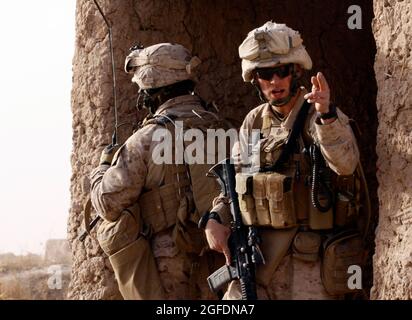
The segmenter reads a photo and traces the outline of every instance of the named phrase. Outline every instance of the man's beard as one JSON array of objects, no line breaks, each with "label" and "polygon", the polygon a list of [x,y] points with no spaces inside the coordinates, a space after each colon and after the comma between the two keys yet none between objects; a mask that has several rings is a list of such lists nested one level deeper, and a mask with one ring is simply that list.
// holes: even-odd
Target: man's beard
[{"label": "man's beard", "polygon": [[288,103],[292,98],[294,96],[295,96],[298,91],[299,87],[299,82],[298,84],[297,78],[293,77],[290,84],[289,95],[283,98],[270,100],[269,103],[273,106],[278,107],[282,107]]},{"label": "man's beard", "polygon": [[270,100],[270,104],[273,106],[277,107],[281,107],[285,105],[291,100],[292,96],[292,94],[290,94],[286,97],[278,99]]}]

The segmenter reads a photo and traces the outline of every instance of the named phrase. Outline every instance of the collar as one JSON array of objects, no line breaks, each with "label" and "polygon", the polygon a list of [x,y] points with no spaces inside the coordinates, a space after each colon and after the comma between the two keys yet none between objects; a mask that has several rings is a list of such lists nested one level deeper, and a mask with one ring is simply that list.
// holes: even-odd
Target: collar
[{"label": "collar", "polygon": [[160,106],[158,108],[155,113],[155,116],[160,115],[166,113],[172,113],[190,111],[193,109],[196,110],[202,109],[201,104],[200,98],[195,95],[182,95],[184,96],[179,96],[168,100]]},{"label": "collar", "polygon": [[297,98],[293,107],[290,112],[287,116],[283,121],[281,121],[275,116],[273,108],[269,103],[266,103],[262,112],[261,116],[262,118],[267,117],[271,119],[273,124],[273,122],[278,123],[280,122],[280,126],[285,129],[290,130],[291,130],[296,119],[297,115],[302,107],[304,102],[305,101],[304,96],[307,92],[307,91],[304,87],[300,87],[300,89],[298,92],[298,98]]}]

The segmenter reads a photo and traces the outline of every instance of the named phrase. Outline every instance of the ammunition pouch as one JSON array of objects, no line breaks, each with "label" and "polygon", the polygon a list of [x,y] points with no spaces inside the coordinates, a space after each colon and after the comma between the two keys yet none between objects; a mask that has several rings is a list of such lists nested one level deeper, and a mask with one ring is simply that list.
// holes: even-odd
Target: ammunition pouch
[{"label": "ammunition pouch", "polygon": [[169,228],[176,224],[178,207],[179,209],[180,200],[177,195],[177,186],[173,182],[172,184],[168,184],[144,193],[139,197],[139,204],[141,208],[143,220],[153,234],[160,232]]},{"label": "ammunition pouch", "polygon": [[289,176],[273,172],[271,173],[258,173],[253,176],[241,173],[236,174],[236,190],[239,196],[239,203],[243,221],[245,225],[264,226],[279,229],[287,228],[296,225],[296,217],[292,191],[293,187],[293,178]]},{"label": "ammunition pouch", "polygon": [[353,266],[357,266],[361,268],[364,264],[364,255],[365,253],[362,239],[359,233],[350,231],[345,231],[331,237],[323,243],[323,254],[321,268],[321,276],[323,284],[327,292],[331,295],[343,295],[343,294],[356,292],[357,289],[351,289],[349,283],[351,274],[350,267]]},{"label": "ammunition pouch", "polygon": [[268,175],[266,185],[266,196],[268,200],[269,204],[269,208],[271,219],[271,223],[272,227],[277,228],[284,228],[296,225],[295,207],[294,206],[292,190],[293,185],[293,181],[292,177],[277,173],[272,173]]},{"label": "ammunition pouch", "polygon": [[[210,209],[213,200],[218,194],[218,187],[205,175],[212,165],[198,164],[165,164],[165,170],[164,185],[147,191],[142,193],[138,201],[141,208],[143,221],[146,226],[155,234],[173,227],[173,238],[177,246],[184,252],[198,254],[206,244],[205,238],[203,230],[197,229],[197,224],[200,217],[205,212]],[[205,132],[210,128],[219,128],[223,126],[223,122],[214,114],[210,112],[201,112],[202,117],[175,118],[182,121],[184,130],[191,128],[195,128]],[[160,116],[147,121],[144,125],[155,124],[163,126],[171,132],[174,137],[175,126],[170,123],[170,117],[164,117]]]},{"label": "ammunition pouch", "polygon": [[271,226],[271,221],[268,201],[266,195],[266,186],[267,174],[260,174],[253,175],[253,197],[255,201],[256,218],[257,222],[257,226]]},{"label": "ammunition pouch", "polygon": [[[173,227],[173,238],[176,244],[182,251],[190,253],[199,253],[205,244],[202,230],[198,230],[197,225],[199,213],[195,207],[190,192],[187,191],[190,186],[190,182],[186,174],[186,170],[184,165],[174,166],[175,176],[179,175],[179,179],[172,183],[166,184],[158,188],[153,189],[142,194],[139,199],[139,203],[142,211],[142,218],[146,227],[150,230],[151,234],[155,234]],[[171,168],[166,169],[171,171]]]},{"label": "ammunition pouch", "polygon": [[252,193],[253,185],[253,176],[251,175],[237,173],[236,176],[236,191],[238,195],[238,199],[243,223],[248,226],[257,225],[257,219],[255,207],[255,202]]}]

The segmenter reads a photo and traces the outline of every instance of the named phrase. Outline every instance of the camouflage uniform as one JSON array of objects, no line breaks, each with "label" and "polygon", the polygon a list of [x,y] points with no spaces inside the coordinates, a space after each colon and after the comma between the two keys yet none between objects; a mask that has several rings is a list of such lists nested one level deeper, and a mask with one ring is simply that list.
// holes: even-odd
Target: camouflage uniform
[{"label": "camouflage uniform", "polygon": [[[320,261],[309,262],[294,258],[291,251],[291,244],[299,228],[278,230],[263,228],[259,231],[263,239],[261,248],[267,264],[258,266],[257,272],[258,294],[259,299],[305,299],[309,293],[312,299],[331,299],[323,287],[320,277]],[[305,134],[315,141],[319,142],[322,152],[329,166],[337,173],[341,175],[348,175],[354,171],[359,160],[359,153],[356,141],[349,124],[347,116],[338,109],[338,119],[327,125],[317,124],[314,108],[310,109],[308,117]],[[268,103],[259,106],[251,111],[246,117],[241,127],[240,134],[244,134],[252,130],[257,117],[269,116],[271,123],[270,134],[277,142],[280,137],[284,138],[284,131],[289,132],[298,113],[304,101],[303,96],[306,92],[303,87],[295,106],[287,118],[282,121],[277,118]],[[297,194],[303,194],[296,197],[296,205],[301,208],[302,215],[301,220],[307,219],[308,203],[307,194],[303,196],[307,191],[302,179],[302,184],[296,184]],[[214,206],[212,210],[222,215],[227,215],[227,199],[220,197],[214,200]],[[226,299],[240,299],[241,295],[237,282],[233,282],[225,296]],[[276,157],[277,149],[272,152],[266,153],[261,160],[266,165],[272,164],[272,157]],[[301,162],[300,167],[302,177],[308,174],[310,169],[308,164]],[[235,146],[235,154],[239,153],[238,146]]]},{"label": "camouflage uniform", "polygon": [[[209,293],[205,279],[198,279],[199,269],[206,265],[198,256],[199,252],[193,253],[178,245],[176,235],[177,219],[190,220],[196,223],[198,218],[197,205],[194,200],[191,185],[185,165],[179,165],[159,163],[153,158],[154,150],[162,141],[154,141],[153,134],[159,129],[169,128],[178,120],[188,121],[200,117],[207,117],[210,112],[206,112],[198,96],[188,94],[175,97],[158,106],[156,111],[143,127],[133,134],[116,153],[110,165],[102,164],[91,172],[91,199],[94,207],[104,220],[98,231],[98,239],[101,246],[108,255],[116,276],[120,291],[125,299],[181,299],[208,298]],[[190,69],[194,60],[182,45],[160,44],[141,50],[135,50],[126,60],[126,71],[133,70],[135,82],[139,84],[140,89],[165,86],[175,82],[192,78]],[[218,195],[218,186],[213,185],[214,189]],[[213,194],[209,187],[207,192]]]},{"label": "camouflage uniform", "polygon": [[[256,276],[258,299],[308,299],[334,299],[324,289],[320,275],[320,261],[318,257],[320,245],[317,241],[316,230],[312,230],[308,222],[311,208],[310,197],[310,189],[307,185],[307,179],[311,174],[311,168],[307,158],[300,152],[292,155],[281,172],[296,177],[297,170],[301,178],[296,180],[292,189],[296,223],[289,227],[274,228],[257,225],[262,239],[261,248],[267,264],[257,266]],[[268,68],[279,64],[296,63],[309,70],[313,64],[304,48],[299,34],[286,26],[270,22],[251,32],[238,50],[242,59],[243,77],[245,81],[253,81],[252,71],[256,68]],[[350,126],[348,117],[337,108],[337,119],[328,124],[321,124],[313,104],[309,110],[301,136],[298,141],[299,145],[298,150],[303,150],[307,144],[315,143],[320,146],[321,152],[328,166],[339,175],[352,175],[359,161],[359,153],[356,141]],[[292,128],[297,116],[305,101],[304,96],[307,92],[305,88],[301,87],[296,91],[297,98],[292,109],[285,119],[281,119],[269,103],[265,103],[253,109],[246,117],[240,129],[240,141],[247,141],[242,135],[249,134],[254,129],[260,129],[263,136],[260,142],[260,166],[270,166],[278,159],[281,149]],[[225,295],[225,299],[242,299],[238,281],[232,281]],[[214,211],[220,214],[228,214],[227,199],[221,195],[213,201]],[[313,252],[306,255],[296,253],[294,246],[299,244],[309,246],[312,240],[319,248]],[[244,152],[244,145],[237,144],[233,152],[234,159]]]}]

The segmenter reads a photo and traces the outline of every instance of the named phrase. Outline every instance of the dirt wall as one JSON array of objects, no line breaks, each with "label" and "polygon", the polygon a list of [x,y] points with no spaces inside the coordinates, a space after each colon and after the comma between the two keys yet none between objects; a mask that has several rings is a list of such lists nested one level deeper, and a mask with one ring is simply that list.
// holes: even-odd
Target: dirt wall
[{"label": "dirt wall", "polygon": [[374,6],[375,18],[373,22],[373,30],[376,41],[377,51],[375,66],[376,77],[378,85],[377,103],[379,123],[377,135],[377,152],[378,156],[377,173],[379,184],[378,194],[380,210],[379,225],[376,231],[376,253],[374,257],[374,286],[371,293],[373,299],[412,299],[412,185],[411,181],[412,173],[412,133],[411,129],[412,119],[412,59],[411,55],[412,31],[412,1],[384,1],[375,1]]}]

